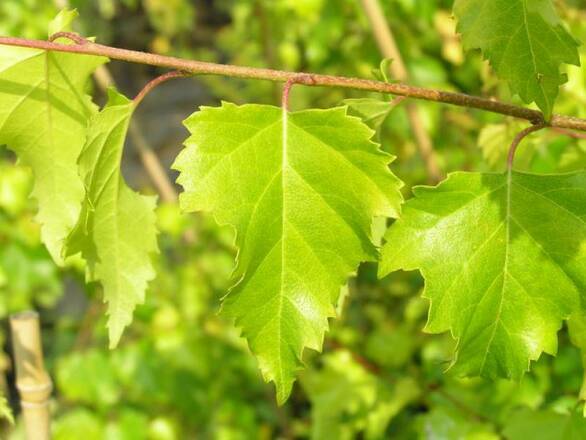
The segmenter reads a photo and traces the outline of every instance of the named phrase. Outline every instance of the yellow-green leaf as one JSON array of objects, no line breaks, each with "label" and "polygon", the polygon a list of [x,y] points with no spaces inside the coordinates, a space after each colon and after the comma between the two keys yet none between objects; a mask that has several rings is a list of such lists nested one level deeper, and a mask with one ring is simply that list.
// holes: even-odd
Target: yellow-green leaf
[{"label": "yellow-green leaf", "polygon": [[132,314],[136,304],[143,303],[148,281],[152,280],[155,275],[151,259],[158,250],[155,212],[156,197],[139,195],[128,187],[123,178],[120,167],[125,139],[131,117],[135,107],[133,102],[111,89],[109,104],[90,120],[87,140],[80,157],[79,166],[86,193],[78,223],[68,239],[67,254],[74,254],[81,251],[89,266],[89,279],[99,281],[103,287],[105,300],[108,304],[108,324],[111,348],[117,344],[124,329],[132,320]]},{"label": "yellow-green leaf", "polygon": [[78,219],[84,192],[82,183],[77,171],[77,160],[84,143],[88,121],[98,111],[85,91],[88,79],[97,67],[106,62],[106,58],[54,52],[20,47],[0,46],[0,145],[5,144],[17,154],[22,163],[31,167],[35,178],[32,195],[38,200],[39,210],[37,219],[42,225],[42,239],[56,261],[62,262],[62,249],[65,238]]}]

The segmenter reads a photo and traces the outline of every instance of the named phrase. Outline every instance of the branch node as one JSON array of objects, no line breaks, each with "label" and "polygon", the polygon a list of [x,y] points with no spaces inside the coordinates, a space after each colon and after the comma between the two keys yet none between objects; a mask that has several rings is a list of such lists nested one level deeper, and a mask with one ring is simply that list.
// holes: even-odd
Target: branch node
[{"label": "branch node", "polygon": [[407,100],[407,97],[405,96],[396,96],[391,100],[390,105],[394,108],[398,106],[402,103]]}]

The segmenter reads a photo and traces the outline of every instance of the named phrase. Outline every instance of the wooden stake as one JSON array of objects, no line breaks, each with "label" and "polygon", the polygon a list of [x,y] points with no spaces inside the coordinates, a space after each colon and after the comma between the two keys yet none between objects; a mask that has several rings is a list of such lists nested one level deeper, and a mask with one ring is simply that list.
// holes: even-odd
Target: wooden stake
[{"label": "wooden stake", "polygon": [[30,310],[10,316],[10,323],[12,334],[12,341],[17,378],[16,383],[21,399],[21,403],[27,438],[29,440],[50,440],[49,398],[52,390],[52,381],[45,370],[43,357],[38,313]]}]

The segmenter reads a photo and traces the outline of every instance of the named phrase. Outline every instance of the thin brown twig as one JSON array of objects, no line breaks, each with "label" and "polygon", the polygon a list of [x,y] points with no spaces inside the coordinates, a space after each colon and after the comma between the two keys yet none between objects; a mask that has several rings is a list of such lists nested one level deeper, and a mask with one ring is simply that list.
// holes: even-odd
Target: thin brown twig
[{"label": "thin brown twig", "polygon": [[[394,78],[402,82],[409,82],[409,76],[400,51],[397,45],[390,25],[385,18],[383,11],[378,0],[362,0],[363,9],[371,24],[371,28],[375,39],[383,56],[392,59],[390,67],[391,72]],[[420,154],[430,179],[434,182],[439,182],[442,178],[442,173],[434,150],[432,141],[424,126],[422,118],[419,109],[415,103],[407,103],[406,108],[407,116]]]},{"label": "thin brown twig", "polygon": [[[231,77],[285,82],[300,73],[269,69],[220,64],[170,57],[149,53],[117,48],[89,42],[83,45],[67,45],[38,40],[9,37],[0,37],[0,45],[6,45],[72,53],[107,57],[112,59],[167,68],[198,74],[218,75]],[[490,99],[465,94],[425,88],[398,83],[390,83],[356,78],[316,74],[310,74],[313,81],[310,85],[314,86],[335,87],[384,93],[449,104],[469,108],[474,108],[526,120],[535,125],[543,125],[545,121],[542,112]],[[554,127],[565,128],[586,132],[586,119],[561,115],[554,115],[547,125]]]},{"label": "thin brown twig", "polygon": [[544,124],[536,124],[538,125],[533,125],[526,128],[517,134],[512,143],[509,149],[508,157],[507,162],[507,169],[511,172],[513,164],[515,155],[518,148],[521,143],[526,137],[532,133],[541,130],[547,126]]},{"label": "thin brown twig", "polygon": [[179,71],[172,71],[161,75],[155,78],[146,84],[143,88],[136,96],[133,100],[135,107],[139,105],[148,93],[150,93],[154,88],[163,83],[172,79],[186,77],[193,75],[187,72]]}]

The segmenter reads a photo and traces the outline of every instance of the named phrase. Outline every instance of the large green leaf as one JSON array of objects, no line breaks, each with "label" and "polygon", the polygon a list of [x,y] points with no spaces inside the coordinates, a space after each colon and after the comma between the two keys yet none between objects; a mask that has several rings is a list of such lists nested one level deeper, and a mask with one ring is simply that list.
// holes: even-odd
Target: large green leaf
[{"label": "large green leaf", "polygon": [[155,197],[138,195],[125,184],[120,168],[124,142],[135,104],[111,89],[109,104],[90,120],[87,141],[79,158],[79,169],[85,185],[86,194],[78,223],[68,239],[67,254],[74,254],[80,251],[88,263],[90,280],[99,280],[104,289],[105,299],[108,303],[108,324],[111,347],[116,345],[125,326],[131,322],[133,311],[137,303],[143,302],[147,284],[155,275],[151,260],[152,254],[158,251],[156,238]]},{"label": "large green leaf", "polygon": [[528,368],[530,360],[538,359],[543,350],[554,355],[557,347],[556,333],[564,319],[580,308],[580,301],[586,290],[586,173],[540,176],[513,172],[509,175],[496,174],[455,173],[437,187],[419,187],[414,189],[415,197],[404,205],[404,215],[388,230],[379,271],[382,276],[399,269],[408,270],[420,269],[426,281],[425,295],[430,301],[430,310],[426,330],[433,333],[450,331],[458,341],[454,365],[456,371],[466,375],[501,376],[519,379]]},{"label": "large green leaf", "polygon": [[560,85],[566,81],[565,75],[560,74],[560,66],[564,63],[579,65],[578,44],[562,25],[550,0],[455,0],[454,12],[458,20],[458,30],[462,35],[464,45],[469,49],[479,48],[490,62],[498,76],[508,81],[512,92],[519,94],[525,103],[536,102],[548,120],[551,115]]},{"label": "large green leaf", "polygon": [[397,216],[400,204],[399,181],[387,168],[391,158],[370,141],[373,132],[358,119],[347,116],[345,108],[284,113],[277,107],[258,105],[237,106],[225,103],[221,108],[205,108],[188,119],[185,124],[192,134],[174,167],[182,172],[178,181],[186,189],[181,198],[182,207],[188,211],[212,211],[219,223],[233,225],[237,232],[236,244],[240,250],[234,276],[236,284],[224,301],[223,311],[236,319],[258,360],[265,379],[275,381],[278,401],[283,402],[289,395],[296,371],[302,367],[301,356],[305,346],[319,351],[342,286],[360,261],[377,259],[377,250],[369,238],[373,216]]},{"label": "large green leaf", "polygon": [[[63,242],[68,233],[77,221],[84,192],[82,183],[78,175],[76,162],[84,143],[88,120],[97,110],[84,91],[88,78],[97,67],[105,62],[105,58],[53,52],[18,47],[0,46],[0,145],[5,144],[16,153],[22,162],[32,168],[35,178],[33,196],[38,199],[39,207],[38,219],[42,226],[42,238],[56,261],[60,261]],[[60,23],[64,26],[68,25],[70,19],[63,19]]]}]

